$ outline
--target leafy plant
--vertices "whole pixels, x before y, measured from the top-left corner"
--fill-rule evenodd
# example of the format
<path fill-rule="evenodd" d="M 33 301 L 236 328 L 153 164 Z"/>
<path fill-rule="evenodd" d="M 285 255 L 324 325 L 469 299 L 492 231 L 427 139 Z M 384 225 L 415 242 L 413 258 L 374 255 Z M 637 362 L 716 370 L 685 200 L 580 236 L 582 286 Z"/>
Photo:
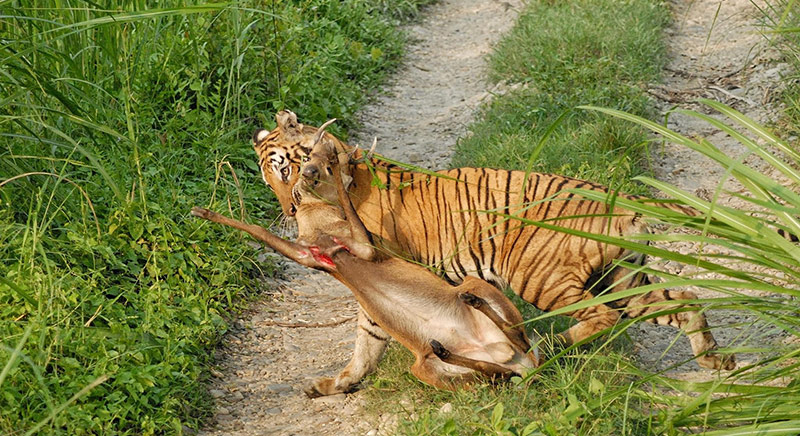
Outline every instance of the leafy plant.
<path fill-rule="evenodd" d="M 0 367 L 0 434 L 36 431 L 52 434 L 126 434 L 182 433 L 184 426 L 195 427 L 210 413 L 211 401 L 204 384 L 210 351 L 227 326 L 225 319 L 242 299 L 259 291 L 255 277 L 270 273 L 272 265 L 257 263 L 240 235 L 188 219 L 190 206 L 201 204 L 253 219 L 272 220 L 279 211 L 262 182 L 249 143 L 255 127 L 271 127 L 273 111 L 288 107 L 313 124 L 334 117 L 349 119 L 365 95 L 397 61 L 404 38 L 396 31 L 397 17 L 373 0 L 260 0 L 211 3 L 191 0 L 100 2 L 42 0 L 37 2 L 0 1 L 0 175 Z"/>
<path fill-rule="evenodd" d="M 800 331 L 800 306 L 795 302 L 800 293 L 800 246 L 776 232 L 780 229 L 794 235 L 800 234 L 800 196 L 794 189 L 800 181 L 800 153 L 762 126 L 732 108 L 714 101 L 700 101 L 726 118 L 722 121 L 696 111 L 678 110 L 683 114 L 703 120 L 729 134 L 758 158 L 760 165 L 749 166 L 740 159 L 726 155 L 706 139 L 691 139 L 642 118 L 614 110 L 591 107 L 585 108 L 637 123 L 659 134 L 666 140 L 683 145 L 716 161 L 745 188 L 746 193 L 729 192 L 744 203 L 737 208 L 703 200 L 670 185 L 648 178 L 639 178 L 645 183 L 703 212 L 705 220 L 681 217 L 658 208 L 618 199 L 619 205 L 672 225 L 680 224 L 700 233 L 645 236 L 643 240 L 691 241 L 705 247 L 721 247 L 722 250 L 704 250 L 685 259 L 700 269 L 696 277 L 682 278 L 662 275 L 665 280 L 659 287 L 695 285 L 719 291 L 727 297 L 712 300 L 714 306 L 748 313 L 758 322 L 782 333 L 782 340 L 750 351 L 760 355 L 757 360 L 725 376 L 721 381 L 692 385 L 662 378 L 658 381 L 665 387 L 680 386 L 683 391 L 695 391 L 695 395 L 664 395 L 658 401 L 667 401 L 671 407 L 659 417 L 666 429 L 700 427 L 720 429 L 710 434 L 730 434 L 730 427 L 740 427 L 736 434 L 759 434 L 767 430 L 772 434 L 794 434 L 800 426 L 795 412 L 800 406 L 797 390 L 800 385 L 797 357 L 799 351 L 796 345 Z M 664 259 L 677 259 L 682 255 L 654 247 L 652 254 Z M 584 192 L 587 197 L 598 199 L 592 193 Z M 723 189 L 721 181 L 717 193 Z"/>

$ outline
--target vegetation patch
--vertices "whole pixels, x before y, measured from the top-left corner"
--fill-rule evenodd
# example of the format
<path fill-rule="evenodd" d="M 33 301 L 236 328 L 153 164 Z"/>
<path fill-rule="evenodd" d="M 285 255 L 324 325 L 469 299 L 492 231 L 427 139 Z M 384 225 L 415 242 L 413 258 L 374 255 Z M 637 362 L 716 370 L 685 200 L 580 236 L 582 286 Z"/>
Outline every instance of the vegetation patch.
<path fill-rule="evenodd" d="M 203 382 L 211 350 L 226 326 L 225 317 L 270 268 L 251 259 L 243 235 L 189 219 L 190 206 L 203 205 L 251 219 L 272 219 L 280 210 L 262 183 L 249 142 L 255 127 L 273 127 L 272 113 L 287 107 L 308 122 L 319 124 L 331 117 L 350 119 L 365 95 L 397 61 L 404 40 L 395 29 L 399 18 L 413 14 L 421 1 L 344 0 L 247 1 L 224 3 L 144 1 L 37 2 L 36 7 L 14 1 L 0 4 L 0 138 L 0 329 L 0 434 L 180 434 L 185 426 L 197 427 L 212 407 Z"/>
<path fill-rule="evenodd" d="M 643 92 L 644 85 L 657 81 L 666 59 L 661 33 L 669 18 L 668 8 L 660 1 L 569 0 L 565 1 L 532 1 L 521 14 L 514 28 L 498 45 L 490 58 L 491 76 L 495 82 L 503 81 L 511 91 L 493 99 L 470 128 L 470 134 L 459 142 L 452 166 L 483 166 L 523 170 L 529 168 L 529 160 L 542 140 L 546 139 L 544 147 L 531 167 L 533 171 L 560 174 L 593 181 L 629 192 L 642 192 L 641 186 L 631 182 L 631 177 L 644 172 L 648 137 L 643 129 L 620 121 L 573 109 L 582 103 L 618 109 L 641 115 L 651 114 L 651 104 Z"/>

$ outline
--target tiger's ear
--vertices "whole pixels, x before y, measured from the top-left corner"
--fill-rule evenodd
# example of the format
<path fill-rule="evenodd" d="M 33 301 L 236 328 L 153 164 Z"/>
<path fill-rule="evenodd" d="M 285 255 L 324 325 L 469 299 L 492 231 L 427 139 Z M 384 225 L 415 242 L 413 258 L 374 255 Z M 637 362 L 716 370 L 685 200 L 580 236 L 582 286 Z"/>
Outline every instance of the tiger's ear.
<path fill-rule="evenodd" d="M 276 117 L 277 127 L 284 132 L 292 134 L 293 133 L 299 134 L 301 130 L 300 126 L 298 122 L 296 114 L 288 110 L 282 110 L 276 114 L 275 119 Z"/>
<path fill-rule="evenodd" d="M 264 129 L 259 129 L 255 131 L 253 135 L 252 140 L 254 147 L 261 143 L 268 135 L 269 133 L 270 132 Z"/>

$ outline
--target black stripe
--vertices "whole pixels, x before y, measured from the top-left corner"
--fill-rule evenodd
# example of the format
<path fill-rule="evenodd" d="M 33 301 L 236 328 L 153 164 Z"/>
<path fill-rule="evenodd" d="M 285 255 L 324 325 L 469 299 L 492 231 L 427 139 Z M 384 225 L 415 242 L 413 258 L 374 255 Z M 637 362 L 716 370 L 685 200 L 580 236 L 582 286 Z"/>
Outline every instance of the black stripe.
<path fill-rule="evenodd" d="M 524 218 L 528 218 L 531 210 L 527 208 L 527 204 L 535 199 L 535 192 L 539 183 L 539 174 L 534 174 L 536 178 L 536 182 L 531 184 L 529 179 L 526 185 L 526 190 L 523 194 L 521 209 L 525 211 L 521 214 Z M 501 273 L 508 271 L 509 278 L 505 279 L 510 283 L 511 282 L 510 277 L 514 276 L 516 271 L 507 269 L 510 265 L 512 254 L 515 250 L 515 247 L 520 237 L 523 233 L 525 229 L 524 225 L 520 223 L 520 229 L 513 242 L 508 247 L 506 256 L 504 269 Z M 533 191 L 534 199 L 528 199 L 528 193 Z M 524 252 L 520 252 L 519 259 L 524 255 Z M 505 242 L 504 246 L 508 244 Z"/>
<path fill-rule="evenodd" d="M 362 330 L 366 332 L 372 337 L 376 339 L 384 342 L 389 340 L 389 337 L 382 337 L 363 327 L 364 326 L 359 326 Z"/>

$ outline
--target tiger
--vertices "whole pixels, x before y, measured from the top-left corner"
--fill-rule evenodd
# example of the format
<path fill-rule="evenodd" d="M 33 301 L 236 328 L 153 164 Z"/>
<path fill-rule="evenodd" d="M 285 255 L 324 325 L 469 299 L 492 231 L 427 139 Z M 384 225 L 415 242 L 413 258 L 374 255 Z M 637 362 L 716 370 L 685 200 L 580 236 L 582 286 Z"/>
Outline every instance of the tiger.
<path fill-rule="evenodd" d="M 406 169 L 350 146 L 326 131 L 324 137 L 338 153 L 351 154 L 349 196 L 366 227 L 381 248 L 437 269 L 446 280 L 456 285 L 468 277 L 478 277 L 501 289 L 508 287 L 523 300 L 546 312 L 595 298 L 599 293 L 616 292 L 652 283 L 653 279 L 639 268 L 647 263 L 645 254 L 563 232 L 546 225 L 521 225 L 502 217 L 515 216 L 541 223 L 554 219 L 557 226 L 582 232 L 631 239 L 650 231 L 642 216 L 617 206 L 612 209 L 606 202 L 589 200 L 569 190 L 584 189 L 608 194 L 610 190 L 603 185 L 559 175 L 486 168 L 459 168 L 428 173 Z M 564 347 L 578 343 L 616 324 L 622 317 L 646 319 L 653 324 L 674 326 L 687 334 L 696 362 L 704 368 L 731 370 L 736 366 L 734 355 L 717 352 L 717 343 L 699 306 L 685 302 L 698 299 L 692 291 L 662 289 L 564 313 L 578 322 L 555 336 Z M 292 194 L 301 166 L 310 153 L 317 127 L 302 125 L 292 111 L 277 112 L 275 129 L 255 131 L 253 144 L 264 181 L 275 194 L 285 215 L 292 217 L 298 208 Z M 390 337 L 360 307 L 353 358 L 337 376 L 316 378 L 305 392 L 311 397 L 351 392 L 364 376 L 376 368 Z M 658 205 L 696 216 L 695 210 L 672 202 Z M 622 197 L 635 200 L 642 197 L 618 194 Z"/>

